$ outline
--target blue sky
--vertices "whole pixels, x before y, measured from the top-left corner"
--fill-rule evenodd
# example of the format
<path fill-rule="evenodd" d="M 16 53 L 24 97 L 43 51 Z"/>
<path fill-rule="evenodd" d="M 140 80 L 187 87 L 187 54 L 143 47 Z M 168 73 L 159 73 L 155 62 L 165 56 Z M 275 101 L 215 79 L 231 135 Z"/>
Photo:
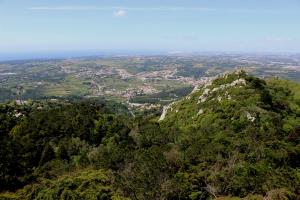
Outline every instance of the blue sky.
<path fill-rule="evenodd" d="M 234 51 L 257 52 L 300 52 L 300 0 L 253 0 L 249 1 L 243 0 L 153 0 L 149 1 L 139 0 L 29 0 L 0 0 L 0 54 L 10 53 L 70 51 L 113 51 L 117 50 L 150 51 L 166 51 L 170 52 L 177 51 L 191 52 L 200 51 Z"/>

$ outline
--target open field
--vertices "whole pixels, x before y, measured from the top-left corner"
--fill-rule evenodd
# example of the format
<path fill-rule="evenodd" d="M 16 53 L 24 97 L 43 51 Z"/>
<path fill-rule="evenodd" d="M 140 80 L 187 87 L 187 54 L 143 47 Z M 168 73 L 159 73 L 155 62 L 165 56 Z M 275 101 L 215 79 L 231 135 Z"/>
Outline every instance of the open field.
<path fill-rule="evenodd" d="M 24 99 L 34 99 L 52 97 L 68 97 L 72 96 L 88 98 L 91 97 L 103 97 L 117 99 L 122 102 L 148 102 L 166 102 L 174 100 L 181 97 L 181 95 L 174 94 L 174 91 L 184 90 L 207 82 L 210 78 L 228 71 L 239 69 L 243 69 L 251 74 L 261 77 L 280 77 L 297 81 L 300 81 L 300 55 L 251 55 L 229 54 L 212 54 L 210 55 L 190 55 L 154 56 L 102 57 L 65 59 L 55 60 L 41 60 L 13 61 L 0 63 L 0 88 L 2 92 L 1 101 L 21 98 Z"/>

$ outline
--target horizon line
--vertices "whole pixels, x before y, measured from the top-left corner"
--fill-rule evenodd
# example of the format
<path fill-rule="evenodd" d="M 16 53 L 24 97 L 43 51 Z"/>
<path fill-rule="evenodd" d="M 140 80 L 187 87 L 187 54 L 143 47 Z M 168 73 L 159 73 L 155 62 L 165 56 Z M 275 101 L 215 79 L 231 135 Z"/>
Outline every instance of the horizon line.
<path fill-rule="evenodd" d="M 66 59 L 70 59 L 94 57 L 121 57 L 144 56 L 176 56 L 174 55 L 188 56 L 208 54 L 222 54 L 227 55 L 225 54 L 255 55 L 300 55 L 300 51 L 298 52 L 285 52 L 263 51 L 163 51 L 147 50 L 139 51 L 137 50 L 127 51 L 123 51 L 107 52 L 98 52 L 85 54 L 82 51 L 82 55 L 76 55 L 71 53 L 76 53 L 76 51 L 71 52 L 69 51 L 61 52 L 55 51 L 50 53 L 53 53 L 57 55 L 44 55 L 46 54 L 38 55 L 30 55 L 34 53 L 28 53 L 27 56 L 22 53 L 15 53 L 9 54 L 3 57 L 0 52 L 0 62 L 7 62 L 33 60 L 45 60 Z M 63 53 L 68 53 L 71 55 L 63 55 Z M 21 54 L 25 56 L 18 56 L 16 55 Z"/>

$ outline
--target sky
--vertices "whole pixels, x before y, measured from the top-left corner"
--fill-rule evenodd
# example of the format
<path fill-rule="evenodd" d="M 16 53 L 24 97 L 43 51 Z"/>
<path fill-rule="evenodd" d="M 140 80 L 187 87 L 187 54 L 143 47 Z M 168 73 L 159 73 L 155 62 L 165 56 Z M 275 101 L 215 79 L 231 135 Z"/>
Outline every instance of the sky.
<path fill-rule="evenodd" d="M 239 52 L 300 52 L 300 0 L 253 0 L 249 1 L 243 0 L 153 0 L 149 1 L 143 0 L 0 0 L 0 56 L 11 54 L 32 54 L 44 52 L 107 52 L 121 51 L 184 52 L 228 51 Z"/>

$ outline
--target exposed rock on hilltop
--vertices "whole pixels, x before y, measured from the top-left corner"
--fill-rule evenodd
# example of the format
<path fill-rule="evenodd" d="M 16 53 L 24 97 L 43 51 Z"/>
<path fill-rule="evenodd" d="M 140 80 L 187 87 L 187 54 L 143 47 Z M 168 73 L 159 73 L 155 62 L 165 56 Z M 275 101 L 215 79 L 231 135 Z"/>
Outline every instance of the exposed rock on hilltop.
<path fill-rule="evenodd" d="M 176 124 L 180 124 L 180 129 L 188 128 L 201 128 L 200 123 L 206 119 L 208 115 L 215 119 L 219 118 L 226 121 L 230 121 L 229 126 L 231 123 L 236 123 L 237 120 L 252 122 L 257 118 L 259 123 L 263 117 L 269 114 L 274 117 L 284 109 L 288 109 L 287 100 L 289 99 L 290 91 L 285 91 L 279 87 L 269 86 L 264 80 L 249 76 L 245 72 L 241 71 L 221 76 L 208 83 L 199 88 L 188 96 L 181 100 L 173 103 L 166 107 L 160 119 L 164 125 L 172 123 Z M 285 99 L 280 99 L 275 96 L 278 94 L 285 93 Z M 183 122 L 184 126 L 179 122 Z"/>
<path fill-rule="evenodd" d="M 224 75 L 201 87 L 183 99 L 174 103 L 167 108 L 161 118 L 160 125 L 167 130 L 178 130 L 174 141 L 180 147 L 186 168 L 186 180 L 197 185 L 201 181 L 210 195 L 230 195 L 245 196 L 250 193 L 264 194 L 274 189 L 282 188 L 295 194 L 300 192 L 294 186 L 300 187 L 299 169 L 300 165 L 300 147 L 299 143 L 300 125 L 300 101 L 296 95 L 299 88 L 292 84 L 279 80 L 264 80 L 250 76 L 243 72 L 237 72 Z"/>

